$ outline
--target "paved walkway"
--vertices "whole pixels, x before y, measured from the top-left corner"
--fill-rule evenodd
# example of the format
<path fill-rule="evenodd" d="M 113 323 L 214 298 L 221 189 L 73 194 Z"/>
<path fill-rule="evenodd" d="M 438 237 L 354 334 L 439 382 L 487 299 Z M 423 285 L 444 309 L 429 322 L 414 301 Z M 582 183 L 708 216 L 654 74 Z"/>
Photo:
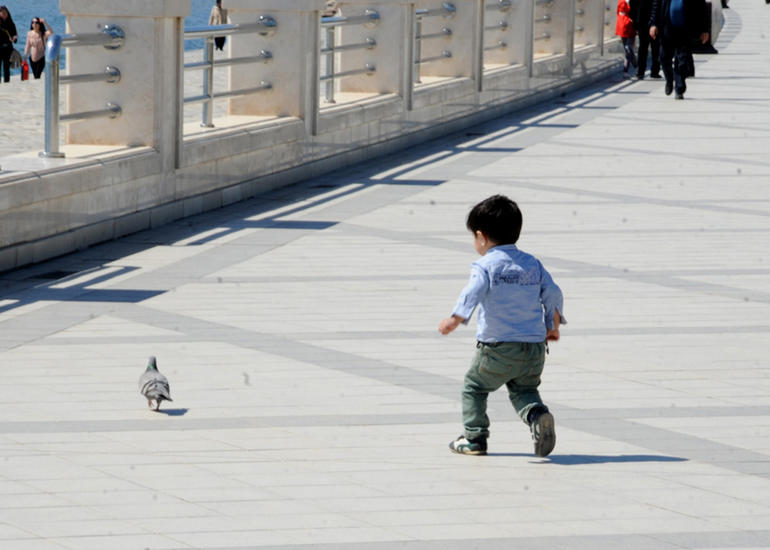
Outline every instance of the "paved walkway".
<path fill-rule="evenodd" d="M 770 114 L 770 7 L 757 0 L 731 0 L 717 56 L 701 56 L 684 102 L 663 95 L 662 82 L 609 82 L 548 105 L 256 199 L 0 277 L 0 545 L 4 550 L 225 548 L 425 550 L 452 549 L 770 549 Z M 449 454 L 446 444 L 460 432 L 458 391 L 474 347 L 472 327 L 441 338 L 436 323 L 450 311 L 475 256 L 463 218 L 473 203 L 498 191 L 518 199 L 526 217 L 520 247 L 541 257 L 565 292 L 568 324 L 548 358 L 542 393 L 557 417 L 557 448 L 547 460 L 534 458 L 526 427 L 516 419 L 503 394 L 492 395 L 490 457 L 466 457 Z M 148 411 L 135 386 L 147 356 L 153 354 L 171 381 L 174 400 L 161 414 Z"/>

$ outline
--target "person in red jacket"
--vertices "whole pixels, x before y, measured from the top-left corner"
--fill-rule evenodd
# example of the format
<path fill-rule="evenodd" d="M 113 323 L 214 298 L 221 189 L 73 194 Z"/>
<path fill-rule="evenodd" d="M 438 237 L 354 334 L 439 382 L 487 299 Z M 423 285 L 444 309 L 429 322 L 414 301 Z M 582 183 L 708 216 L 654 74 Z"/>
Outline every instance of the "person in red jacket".
<path fill-rule="evenodd" d="M 630 14 L 631 10 L 627 0 L 619 0 L 617 7 L 616 35 L 621 37 L 625 53 L 624 66 L 624 73 L 628 72 L 629 65 L 637 67 L 636 57 L 634 53 L 634 44 L 636 33 Z"/>

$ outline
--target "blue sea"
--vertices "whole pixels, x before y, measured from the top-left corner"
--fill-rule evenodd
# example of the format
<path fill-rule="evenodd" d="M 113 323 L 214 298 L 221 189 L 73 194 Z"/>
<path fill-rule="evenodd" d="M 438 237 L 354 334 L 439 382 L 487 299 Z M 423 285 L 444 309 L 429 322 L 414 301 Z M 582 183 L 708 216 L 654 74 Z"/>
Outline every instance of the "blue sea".
<path fill-rule="evenodd" d="M 27 33 L 30 26 L 30 22 L 33 17 L 41 17 L 49 23 L 55 33 L 62 35 L 65 31 L 65 17 L 59 11 L 60 0 L 0 0 L 0 4 L 7 6 L 16 25 L 19 38 L 14 47 L 23 54 Z M 191 15 L 185 18 L 185 26 L 207 25 L 211 7 L 215 4 L 215 0 L 191 0 Z M 185 41 L 185 50 L 198 49 L 203 47 L 202 39 Z M 62 59 L 62 67 L 67 50 L 63 48 Z M 226 8 L 226 0 L 223 4 Z"/>

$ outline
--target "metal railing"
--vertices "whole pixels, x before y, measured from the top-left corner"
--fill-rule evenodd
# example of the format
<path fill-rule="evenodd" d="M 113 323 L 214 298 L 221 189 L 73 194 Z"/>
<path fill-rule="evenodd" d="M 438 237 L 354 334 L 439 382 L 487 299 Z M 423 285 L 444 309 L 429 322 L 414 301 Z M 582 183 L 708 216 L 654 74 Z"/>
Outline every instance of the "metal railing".
<path fill-rule="evenodd" d="M 240 34 L 258 33 L 262 36 L 272 36 L 277 28 L 277 21 L 271 15 L 260 15 L 255 23 L 212 25 L 189 27 L 184 30 L 184 40 L 204 39 L 203 62 L 192 62 L 184 64 L 184 70 L 203 70 L 203 77 L 202 94 L 182 97 L 184 105 L 202 103 L 201 127 L 213 128 L 213 104 L 215 99 L 243 96 L 257 93 L 272 88 L 272 82 L 262 80 L 258 86 L 220 92 L 214 92 L 214 73 L 215 67 L 222 67 L 259 62 L 266 63 L 271 62 L 273 58 L 272 52 L 262 49 L 255 55 L 218 60 L 214 60 L 214 38 Z"/>
<path fill-rule="evenodd" d="M 46 42 L 46 57 L 48 61 L 45 82 L 45 118 L 44 151 L 40 152 L 41 157 L 60 158 L 65 156 L 60 150 L 59 135 L 59 123 L 96 118 L 118 118 L 123 112 L 119 105 L 109 102 L 101 109 L 60 115 L 59 103 L 60 97 L 60 84 L 67 84 L 95 82 L 118 83 L 122 75 L 117 67 L 108 65 L 102 73 L 60 76 L 60 56 L 62 47 L 101 46 L 107 49 L 120 49 L 125 41 L 125 34 L 120 26 L 105 24 L 100 33 L 51 35 Z"/>
<path fill-rule="evenodd" d="M 439 16 L 445 19 L 450 19 L 454 17 L 456 13 L 456 8 L 454 4 L 447 2 L 443 2 L 439 8 L 426 9 L 424 8 L 416 9 L 414 13 L 415 18 L 414 41 L 414 52 L 415 56 L 414 63 L 416 67 L 414 74 L 414 81 L 421 84 L 421 65 L 424 63 L 441 59 L 451 58 L 452 54 L 450 50 L 444 49 L 437 55 L 426 57 L 422 57 L 422 41 L 431 39 L 452 37 L 452 32 L 451 28 L 445 26 L 438 32 L 423 34 L 423 22 L 425 18 L 437 17 Z"/>
<path fill-rule="evenodd" d="M 348 25 L 362 25 L 371 28 L 379 24 L 380 16 L 376 10 L 366 9 L 362 15 L 354 16 L 330 16 L 321 18 L 321 27 L 324 31 L 324 41 L 320 49 L 320 55 L 323 59 L 324 72 L 319 77 L 320 82 L 325 83 L 325 88 L 324 96 L 325 102 L 331 104 L 335 103 L 335 83 L 336 79 L 362 74 L 372 75 L 376 70 L 375 64 L 365 63 L 363 67 L 344 71 L 336 72 L 336 54 L 341 52 L 366 49 L 371 50 L 377 46 L 376 38 L 370 36 L 365 38 L 363 42 L 348 44 L 337 44 L 337 28 Z"/>

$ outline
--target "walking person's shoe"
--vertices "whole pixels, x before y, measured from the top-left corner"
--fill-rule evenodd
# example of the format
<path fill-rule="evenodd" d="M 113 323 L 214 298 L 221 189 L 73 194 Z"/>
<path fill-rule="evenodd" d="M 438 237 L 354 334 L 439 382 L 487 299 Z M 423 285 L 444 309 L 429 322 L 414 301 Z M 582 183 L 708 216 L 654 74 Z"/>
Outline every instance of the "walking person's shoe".
<path fill-rule="evenodd" d="M 684 97 L 683 93 L 679 92 L 678 91 L 675 95 L 675 99 L 679 100 L 683 100 L 684 98 Z"/>
<path fill-rule="evenodd" d="M 671 94 L 673 91 L 673 82 L 669 81 L 666 81 L 665 88 L 665 95 L 671 95 Z"/>
<path fill-rule="evenodd" d="M 651 73 L 650 76 L 650 78 L 657 79 L 661 79 L 662 77 L 660 73 Z"/>
<path fill-rule="evenodd" d="M 456 439 L 448 444 L 451 451 L 458 454 L 477 455 L 486 455 L 487 451 L 487 446 L 486 439 L 468 440 L 463 434 Z"/>
<path fill-rule="evenodd" d="M 534 413 L 530 425 L 530 429 L 534 445 L 534 451 L 537 457 L 544 457 L 551 453 L 555 445 L 555 424 L 553 415 L 546 409 Z"/>

